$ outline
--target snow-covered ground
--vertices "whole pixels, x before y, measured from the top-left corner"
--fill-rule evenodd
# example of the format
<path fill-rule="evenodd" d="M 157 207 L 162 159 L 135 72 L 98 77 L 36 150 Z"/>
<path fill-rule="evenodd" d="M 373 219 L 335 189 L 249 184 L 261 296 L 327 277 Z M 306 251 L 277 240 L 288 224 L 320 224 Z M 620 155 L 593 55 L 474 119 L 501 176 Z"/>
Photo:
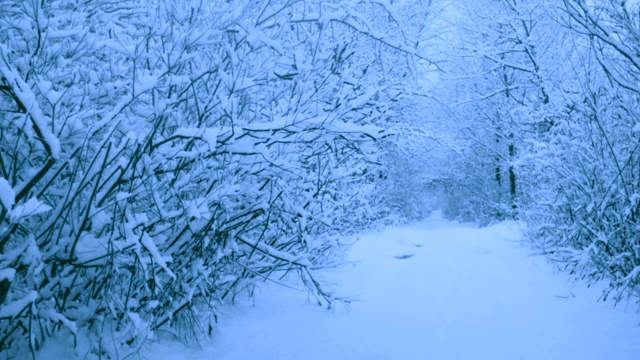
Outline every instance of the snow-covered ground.
<path fill-rule="evenodd" d="M 309 301 L 305 293 L 276 286 L 263 287 L 256 297 L 254 303 L 227 308 L 216 335 L 211 342 L 201 344 L 201 349 L 187 349 L 176 343 L 164 341 L 144 351 L 143 356 L 149 359 L 200 360 L 267 359 L 349 359 L 474 359 L 511 360 L 516 359 L 619 360 L 640 358 L 640 318 L 633 303 L 612 309 L 610 304 L 598 302 L 601 290 L 567 282 L 567 276 L 554 274 L 552 267 L 542 259 L 528 256 L 529 251 L 517 243 L 518 233 L 515 225 L 506 223 L 482 229 L 446 221 L 435 216 L 417 225 L 390 229 L 363 237 L 352 249 L 349 258 L 355 265 L 324 272 L 326 279 L 337 283 L 336 292 L 356 299 L 348 312 L 343 306 L 329 311 Z"/>

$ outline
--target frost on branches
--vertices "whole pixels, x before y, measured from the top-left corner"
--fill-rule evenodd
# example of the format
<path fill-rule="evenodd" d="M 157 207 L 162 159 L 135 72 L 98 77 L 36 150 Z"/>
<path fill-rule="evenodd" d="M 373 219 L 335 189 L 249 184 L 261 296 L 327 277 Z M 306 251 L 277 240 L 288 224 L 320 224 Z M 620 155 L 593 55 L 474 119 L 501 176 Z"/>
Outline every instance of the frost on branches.
<path fill-rule="evenodd" d="M 21 349 L 35 353 L 49 337 L 62 333 L 70 339 L 88 339 L 90 353 L 115 359 L 134 351 L 163 328 L 187 338 L 212 330 L 219 305 L 252 292 L 255 281 L 295 273 L 322 305 L 339 300 L 323 289 L 313 272 L 340 259 L 340 237 L 355 225 L 362 226 L 375 215 L 365 196 L 377 158 L 376 140 L 384 133 L 384 123 L 391 113 L 386 105 L 395 84 L 385 83 L 387 60 L 393 59 L 393 71 L 400 71 L 403 59 L 420 56 L 417 42 L 405 39 L 389 4 L 362 2 L 211 1 L 109 2 L 62 0 L 44 2 L 11 0 L 0 3 L 0 300 L 0 354 L 8 357 Z M 370 16 L 382 13 L 385 20 L 373 22 Z"/>

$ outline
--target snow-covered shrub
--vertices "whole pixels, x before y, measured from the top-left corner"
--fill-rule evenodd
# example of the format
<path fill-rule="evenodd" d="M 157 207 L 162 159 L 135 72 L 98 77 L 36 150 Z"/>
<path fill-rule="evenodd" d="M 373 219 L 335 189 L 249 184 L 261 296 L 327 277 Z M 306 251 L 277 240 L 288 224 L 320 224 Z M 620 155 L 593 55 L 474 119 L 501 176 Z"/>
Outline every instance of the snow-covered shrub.
<path fill-rule="evenodd" d="M 580 0 L 564 1 L 565 25 L 574 35 L 576 59 L 572 62 L 575 74 L 565 80 L 566 94 L 564 111 L 555 118 L 554 125 L 540 141 L 534 142 L 530 166 L 537 189 L 531 193 L 532 206 L 526 215 L 530 226 L 530 240 L 544 252 L 579 278 L 592 282 L 604 280 L 611 285 L 603 296 L 617 302 L 629 296 L 637 299 L 640 294 L 640 124 L 640 113 L 638 109 L 640 90 L 636 85 L 640 79 L 640 64 L 635 53 L 640 41 L 637 12 L 630 12 L 621 2 L 607 1 L 597 4 L 589 4 Z"/>
<path fill-rule="evenodd" d="M 391 48 L 396 57 L 417 55 L 394 36 L 392 20 L 370 24 L 365 16 L 386 7 L 375 3 L 333 4 L 320 1 L 163 1 L 157 2 L 121 1 L 115 2 L 60 0 L 46 2 L 13 0 L 0 2 L 0 304 L 0 351 L 7 357 L 24 347 L 36 352 L 47 338 L 61 331 L 89 340 L 92 354 L 113 358 L 123 356 L 116 351 L 126 345 L 133 351 L 163 328 L 189 338 L 200 331 L 211 332 L 220 303 L 251 292 L 255 281 L 295 273 L 321 303 L 334 303 L 335 297 L 322 289 L 312 270 L 332 263 L 340 253 L 340 237 L 355 226 L 364 226 L 375 214 L 365 211 L 377 156 L 376 141 L 388 116 L 385 100 L 390 92 L 382 76 L 371 76 L 384 66 L 384 48 Z M 358 52 L 358 46 L 382 45 L 374 52 Z M 382 34 L 376 27 L 389 25 Z"/>
<path fill-rule="evenodd" d="M 640 245 L 638 234 L 640 210 L 640 134 L 634 130 L 634 124 L 628 121 L 630 115 L 627 101 L 632 100 L 618 98 L 619 94 L 603 94 L 596 99 L 586 99 L 585 105 L 577 105 L 567 113 L 567 118 L 554 129 L 550 143 L 539 146 L 541 160 L 537 166 L 537 178 L 541 186 L 534 194 L 534 204 L 527 213 L 527 219 L 530 224 L 530 236 L 534 244 L 577 277 L 592 282 L 606 279 L 610 284 L 610 288 L 603 298 L 612 296 L 616 302 L 630 294 L 639 297 Z"/>

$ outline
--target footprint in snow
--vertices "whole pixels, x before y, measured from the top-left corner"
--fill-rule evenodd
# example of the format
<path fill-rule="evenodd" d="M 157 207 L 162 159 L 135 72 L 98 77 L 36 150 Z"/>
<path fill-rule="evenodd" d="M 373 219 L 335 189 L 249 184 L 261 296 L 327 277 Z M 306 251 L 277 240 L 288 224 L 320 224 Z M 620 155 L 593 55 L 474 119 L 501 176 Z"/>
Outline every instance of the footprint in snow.
<path fill-rule="evenodd" d="M 414 256 L 413 254 L 403 254 L 405 255 L 401 255 L 393 256 L 397 259 L 403 260 L 406 259 L 410 258 Z"/>

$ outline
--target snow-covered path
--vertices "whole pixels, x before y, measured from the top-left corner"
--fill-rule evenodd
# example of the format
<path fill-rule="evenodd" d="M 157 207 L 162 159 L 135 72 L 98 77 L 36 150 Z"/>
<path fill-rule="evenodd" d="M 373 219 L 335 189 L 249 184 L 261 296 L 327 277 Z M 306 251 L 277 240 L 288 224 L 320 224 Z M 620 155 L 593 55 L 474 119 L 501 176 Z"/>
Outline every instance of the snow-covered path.
<path fill-rule="evenodd" d="M 623 304 L 612 310 L 610 304 L 597 302 L 601 290 L 567 283 L 566 277 L 553 274 L 552 268 L 541 259 L 529 257 L 527 250 L 516 244 L 517 232 L 509 223 L 482 229 L 445 221 L 436 216 L 424 222 L 410 227 L 390 229 L 365 237 L 354 246 L 349 258 L 358 264 L 325 273 L 326 278 L 339 283 L 338 292 L 356 299 L 349 312 L 339 307 L 331 313 L 307 300 L 307 294 L 271 286 L 257 295 L 255 306 L 245 305 L 227 309 L 229 313 L 221 319 L 219 331 L 211 344 L 202 344 L 202 350 L 179 350 L 176 344 L 160 343 L 145 354 L 156 360 L 171 353 L 171 359 L 225 360 L 240 359 L 346 359 L 350 360 L 367 359 L 490 359 L 495 360 L 532 359 L 592 360 L 613 359 L 640 359 L 640 316 L 635 313 L 635 304 L 629 304 L 626 313 Z"/>

